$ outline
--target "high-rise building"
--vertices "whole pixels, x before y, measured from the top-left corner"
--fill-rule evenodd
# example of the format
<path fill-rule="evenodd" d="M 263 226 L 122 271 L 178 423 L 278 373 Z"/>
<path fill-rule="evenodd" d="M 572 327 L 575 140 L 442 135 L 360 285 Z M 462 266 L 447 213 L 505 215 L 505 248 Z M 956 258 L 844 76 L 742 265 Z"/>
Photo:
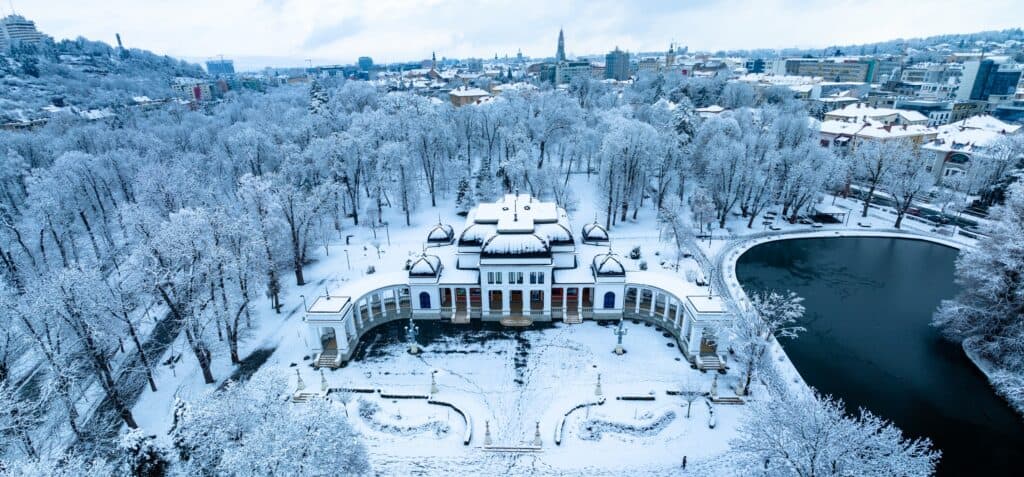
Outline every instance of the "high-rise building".
<path fill-rule="evenodd" d="M 571 83 L 576 77 L 585 78 L 591 78 L 591 66 L 589 61 L 568 61 L 556 63 L 555 74 L 555 83 L 561 84 Z"/>
<path fill-rule="evenodd" d="M 1007 63 L 998 63 L 989 58 L 979 61 L 968 61 L 964 63 L 964 68 L 960 86 L 957 92 L 957 100 L 971 100 L 988 101 L 991 95 L 1014 95 L 1017 85 L 1021 78 L 1022 71 L 1015 65 Z"/>
<path fill-rule="evenodd" d="M 566 61 L 565 49 L 564 44 L 564 34 L 562 29 L 560 29 L 559 33 L 557 49 L 555 57 L 555 62 L 562 62 Z"/>
<path fill-rule="evenodd" d="M 219 59 L 221 60 L 210 60 L 206 62 L 207 72 L 213 76 L 229 76 L 234 75 L 235 72 L 232 60 Z"/>
<path fill-rule="evenodd" d="M 16 44 L 38 44 L 42 39 L 44 35 L 37 31 L 34 22 L 19 15 L 10 15 L 0 19 L 0 52 L 4 52 L 8 51 L 10 47 Z"/>
<path fill-rule="evenodd" d="M 358 58 L 358 62 L 357 63 L 360 71 L 367 71 L 367 72 L 371 70 L 373 66 L 373 62 L 372 58 L 367 56 L 363 56 Z"/>
<path fill-rule="evenodd" d="M 605 58 L 605 78 L 622 81 L 630 78 L 630 57 L 629 53 L 621 51 L 617 46 L 615 49 L 607 54 Z"/>

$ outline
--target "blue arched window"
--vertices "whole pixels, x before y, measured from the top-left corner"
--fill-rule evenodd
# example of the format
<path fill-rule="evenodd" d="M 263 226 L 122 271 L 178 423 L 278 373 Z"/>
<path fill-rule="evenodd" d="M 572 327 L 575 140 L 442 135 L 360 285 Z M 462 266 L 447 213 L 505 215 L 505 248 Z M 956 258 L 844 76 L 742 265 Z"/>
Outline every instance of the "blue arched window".
<path fill-rule="evenodd" d="M 421 309 L 427 309 L 431 308 L 431 298 L 429 292 L 421 292 L 419 295 L 419 303 Z"/>
<path fill-rule="evenodd" d="M 604 296 L 604 302 L 603 307 L 606 309 L 610 309 L 615 308 L 615 296 L 614 292 L 607 292 Z"/>

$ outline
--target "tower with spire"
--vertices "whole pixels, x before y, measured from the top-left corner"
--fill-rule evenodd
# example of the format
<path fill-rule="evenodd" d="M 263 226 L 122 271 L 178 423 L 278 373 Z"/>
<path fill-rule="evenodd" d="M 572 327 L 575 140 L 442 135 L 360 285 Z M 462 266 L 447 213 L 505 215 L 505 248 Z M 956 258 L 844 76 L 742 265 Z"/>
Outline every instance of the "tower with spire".
<path fill-rule="evenodd" d="M 560 28 L 558 40 L 557 50 L 555 58 L 556 63 L 566 61 L 565 49 L 564 44 L 564 34 L 562 29 Z"/>

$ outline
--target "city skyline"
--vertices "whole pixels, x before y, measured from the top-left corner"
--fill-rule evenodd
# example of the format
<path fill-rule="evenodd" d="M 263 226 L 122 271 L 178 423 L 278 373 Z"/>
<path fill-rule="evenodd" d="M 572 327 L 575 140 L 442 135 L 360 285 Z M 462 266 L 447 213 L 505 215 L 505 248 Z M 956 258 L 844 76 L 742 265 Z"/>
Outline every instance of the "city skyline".
<path fill-rule="evenodd" d="M 808 48 L 1017 27 L 1011 11 L 1024 11 L 1024 6 L 1001 0 L 973 6 L 971 16 L 965 19 L 951 2 L 927 3 L 931 8 L 920 8 L 923 2 L 812 2 L 803 0 L 699 2 L 680 6 L 653 1 L 626 6 L 611 2 L 539 4 L 532 8 L 524 2 L 496 1 L 470 6 L 460 2 L 413 1 L 349 2 L 274 0 L 239 0 L 211 5 L 191 0 L 166 5 L 113 0 L 101 2 L 46 1 L 13 3 L 14 11 L 35 21 L 41 31 L 58 39 L 83 37 L 114 44 L 114 33 L 121 33 L 126 45 L 197 62 L 222 55 L 235 60 L 239 70 L 267 66 L 301 66 L 309 59 L 316 63 L 355 63 L 359 56 L 370 56 L 378 63 L 410 61 L 428 58 L 433 50 L 441 57 L 474 57 L 513 56 L 520 50 L 529 57 L 553 57 L 559 28 L 565 29 L 567 56 L 602 55 L 616 46 L 628 51 L 662 51 L 673 41 L 692 50 L 715 50 L 795 47 Z M 840 17 L 843 29 L 835 28 Z M 770 15 L 778 20 L 763 22 Z"/>

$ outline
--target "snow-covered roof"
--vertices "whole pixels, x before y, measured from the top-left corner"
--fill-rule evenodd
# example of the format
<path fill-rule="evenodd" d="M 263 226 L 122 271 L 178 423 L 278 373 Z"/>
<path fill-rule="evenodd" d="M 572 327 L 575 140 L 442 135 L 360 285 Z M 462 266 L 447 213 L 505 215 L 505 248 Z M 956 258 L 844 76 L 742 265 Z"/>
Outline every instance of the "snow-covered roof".
<path fill-rule="evenodd" d="M 992 146 L 998 140 L 1006 135 L 1015 133 L 1020 130 L 1021 126 L 1008 124 L 994 117 L 985 115 L 970 117 L 952 124 L 938 127 L 938 134 L 934 140 L 924 145 L 925 149 L 942 152 L 953 152 L 976 153 Z"/>
<path fill-rule="evenodd" d="M 550 257 L 551 253 L 550 245 L 544 238 L 532 233 L 510 233 L 502 234 L 498 233 L 488 238 L 481 249 L 481 256 L 490 258 L 513 257 L 535 258 L 540 257 Z"/>
<path fill-rule="evenodd" d="M 451 91 L 449 95 L 460 97 L 478 97 L 489 96 L 489 93 L 479 88 L 459 88 Z"/>
<path fill-rule="evenodd" d="M 828 120 L 820 122 L 820 131 L 825 134 L 849 136 L 880 140 L 889 139 L 924 137 L 929 139 L 938 133 L 936 129 L 922 125 L 888 125 L 869 119 L 863 122 L 851 122 L 836 120 Z"/>
<path fill-rule="evenodd" d="M 450 225 L 438 223 L 427 233 L 427 243 L 452 243 L 454 236 L 454 231 Z"/>
<path fill-rule="evenodd" d="M 601 225 L 595 222 L 583 226 L 582 231 L 582 237 L 584 242 L 607 242 L 609 239 L 608 232 Z"/>
<path fill-rule="evenodd" d="M 459 238 L 459 246 L 478 246 L 483 244 L 486 239 L 495 233 L 497 229 L 495 225 L 478 223 L 472 223 L 464 229 Z"/>
<path fill-rule="evenodd" d="M 434 255 L 424 254 L 413 262 L 409 270 L 409 276 L 428 277 L 436 277 L 441 271 L 443 267 L 442 267 L 440 258 Z"/>
<path fill-rule="evenodd" d="M 560 223 L 543 223 L 535 225 L 535 233 L 544 238 L 552 245 L 562 245 L 574 243 L 571 231 L 564 225 Z"/>
<path fill-rule="evenodd" d="M 620 260 L 614 253 L 606 253 L 595 256 L 592 263 L 592 269 L 594 274 L 600 276 L 625 276 L 625 269 Z"/>
<path fill-rule="evenodd" d="M 345 305 L 349 303 L 350 297 L 340 296 L 323 295 L 318 297 L 317 297 L 309 307 L 307 311 L 309 313 L 338 314 L 341 313 Z"/>
<path fill-rule="evenodd" d="M 928 117 L 917 111 L 886 108 L 871 107 L 862 104 L 850 104 L 845 107 L 826 113 L 826 118 L 852 121 L 856 121 L 863 118 L 877 119 L 887 117 L 899 116 L 905 122 L 911 123 L 920 122 L 926 122 Z"/>
<path fill-rule="evenodd" d="M 520 194 L 506 194 L 503 199 L 495 203 L 480 204 L 471 216 L 474 223 L 497 224 L 498 232 L 515 233 L 534 232 L 534 223 L 557 223 L 559 219 L 559 211 L 557 205 L 552 202 L 543 202 L 536 200 L 528 194 Z"/>

